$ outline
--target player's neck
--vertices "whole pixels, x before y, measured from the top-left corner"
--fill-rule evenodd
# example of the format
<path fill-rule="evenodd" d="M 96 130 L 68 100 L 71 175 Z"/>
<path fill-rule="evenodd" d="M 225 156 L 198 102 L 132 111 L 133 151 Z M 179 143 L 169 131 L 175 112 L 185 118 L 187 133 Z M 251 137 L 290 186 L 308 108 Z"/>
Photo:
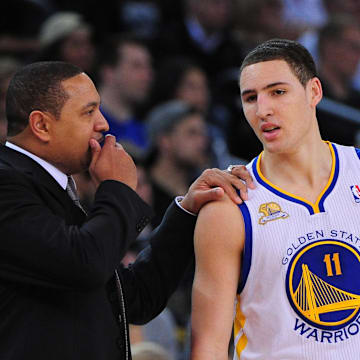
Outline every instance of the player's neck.
<path fill-rule="evenodd" d="M 306 199 L 311 202 L 315 203 L 319 195 L 323 190 L 328 182 L 331 174 L 332 162 L 332 155 L 328 144 L 322 141 L 302 145 L 289 152 L 277 154 L 272 154 L 265 151 L 261 160 L 261 170 L 264 176 L 272 183 L 286 191 Z"/>

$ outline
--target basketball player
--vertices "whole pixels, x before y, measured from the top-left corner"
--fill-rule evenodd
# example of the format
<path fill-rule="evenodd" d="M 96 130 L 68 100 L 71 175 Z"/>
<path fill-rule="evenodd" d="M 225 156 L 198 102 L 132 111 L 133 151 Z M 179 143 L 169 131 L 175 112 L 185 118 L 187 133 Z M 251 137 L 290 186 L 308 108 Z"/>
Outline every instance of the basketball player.
<path fill-rule="evenodd" d="M 240 68 L 240 91 L 245 116 L 263 145 L 263 152 L 247 166 L 256 181 L 256 189 L 249 191 L 249 200 L 238 207 L 227 198 L 207 205 L 200 211 L 195 232 L 196 272 L 193 289 L 192 330 L 192 359 L 221 360 L 228 359 L 228 347 L 234 322 L 235 359 L 289 360 L 293 359 L 330 360 L 359 359 L 360 341 L 360 221 L 360 155 L 357 149 L 326 142 L 321 139 L 316 117 L 316 107 L 322 97 L 322 89 L 313 60 L 305 48 L 293 41 L 274 39 L 261 44 L 248 54 Z"/>

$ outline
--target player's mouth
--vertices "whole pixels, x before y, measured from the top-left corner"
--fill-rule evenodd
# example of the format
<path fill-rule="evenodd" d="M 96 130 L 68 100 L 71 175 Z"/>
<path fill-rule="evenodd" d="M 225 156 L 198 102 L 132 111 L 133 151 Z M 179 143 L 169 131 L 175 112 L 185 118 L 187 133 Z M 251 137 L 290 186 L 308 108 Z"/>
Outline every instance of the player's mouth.
<path fill-rule="evenodd" d="M 271 127 L 263 130 L 265 132 L 271 132 L 275 130 L 280 129 L 279 127 L 273 126 L 275 127 Z"/>
<path fill-rule="evenodd" d="M 266 140 L 271 140 L 275 138 L 279 133 L 280 131 L 280 127 L 276 125 L 272 124 L 264 124 L 261 128 L 263 135 Z"/>

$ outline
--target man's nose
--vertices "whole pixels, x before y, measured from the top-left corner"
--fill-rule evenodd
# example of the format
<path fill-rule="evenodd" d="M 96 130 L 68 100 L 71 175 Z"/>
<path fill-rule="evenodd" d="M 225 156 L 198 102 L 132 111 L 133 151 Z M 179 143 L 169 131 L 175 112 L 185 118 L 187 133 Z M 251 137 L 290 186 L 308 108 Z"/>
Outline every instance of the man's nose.
<path fill-rule="evenodd" d="M 105 132 L 109 131 L 109 125 L 107 121 L 101 112 L 99 110 L 99 116 L 97 120 L 96 121 L 95 126 L 95 130 L 98 131 Z"/>
<path fill-rule="evenodd" d="M 273 111 L 271 102 L 266 95 L 259 95 L 257 96 L 257 100 L 256 107 L 257 105 L 256 111 L 256 115 L 260 118 L 264 119 L 273 114 Z"/>

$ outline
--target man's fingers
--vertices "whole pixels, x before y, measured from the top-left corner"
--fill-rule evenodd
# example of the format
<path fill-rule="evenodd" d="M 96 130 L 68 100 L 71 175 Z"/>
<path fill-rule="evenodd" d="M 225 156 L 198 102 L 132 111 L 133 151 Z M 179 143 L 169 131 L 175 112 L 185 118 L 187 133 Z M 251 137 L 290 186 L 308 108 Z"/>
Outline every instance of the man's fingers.
<path fill-rule="evenodd" d="M 248 184 L 235 175 L 229 174 L 227 174 L 229 178 L 229 180 L 235 188 L 239 190 L 240 196 L 243 201 L 248 200 Z M 251 181 L 252 185 L 253 184 L 252 182 L 252 178 Z M 251 187 L 254 188 L 254 186 Z"/>
<path fill-rule="evenodd" d="M 250 189 L 255 189 L 255 185 L 252 178 L 250 173 L 244 165 L 236 165 L 232 167 L 231 174 L 241 179 L 246 182 L 247 187 L 252 188 Z"/>
<path fill-rule="evenodd" d="M 94 165 L 96 162 L 100 154 L 101 148 L 100 144 L 94 139 L 90 139 L 90 141 L 89 142 L 92 154 L 92 158 L 91 162 L 90 167 Z"/>
<path fill-rule="evenodd" d="M 207 203 L 213 201 L 219 200 L 223 197 L 224 193 L 224 189 L 223 189 L 219 187 L 215 187 L 217 188 L 213 188 L 206 190 L 199 191 L 197 197 L 197 204 L 201 204 L 200 208 L 201 207 Z M 196 213 L 201 209 L 197 208 Z"/>
<path fill-rule="evenodd" d="M 116 142 L 116 140 L 115 136 L 111 135 L 112 134 L 107 134 L 106 136 L 105 134 L 104 146 L 102 147 L 115 146 Z"/>
<path fill-rule="evenodd" d="M 224 195 L 224 191 L 222 188 L 218 187 L 210 189 L 207 191 L 202 192 L 203 199 L 203 203 L 205 203 L 216 200 L 220 200 L 223 196 Z"/>
<path fill-rule="evenodd" d="M 234 187 L 234 186 L 242 188 L 244 194 L 244 190 L 247 187 L 236 177 L 217 169 L 212 169 L 209 173 L 207 180 L 207 184 L 211 187 L 221 187 L 224 191 L 231 199 L 233 201 L 238 204 L 242 203 L 242 199 L 238 195 Z M 248 198 L 243 198 L 244 201 Z"/>
<path fill-rule="evenodd" d="M 244 200 L 247 200 L 248 198 L 247 194 L 248 192 L 248 187 L 246 183 L 235 175 L 230 174 L 225 172 L 225 176 L 228 178 L 232 185 L 234 187 L 239 190 L 241 198 Z"/>
<path fill-rule="evenodd" d="M 125 151 L 122 145 L 118 142 L 116 142 L 116 140 L 115 136 L 111 135 L 112 134 L 107 134 L 105 137 L 104 147 L 110 147 L 112 146 L 116 148 L 116 149 L 123 150 Z"/>
<path fill-rule="evenodd" d="M 244 200 L 248 200 L 248 188 L 255 189 L 255 185 L 253 181 L 252 177 L 250 173 L 244 165 L 230 165 L 227 170 L 222 171 L 228 178 L 231 182 L 233 186 L 239 190 L 241 199 Z"/>

